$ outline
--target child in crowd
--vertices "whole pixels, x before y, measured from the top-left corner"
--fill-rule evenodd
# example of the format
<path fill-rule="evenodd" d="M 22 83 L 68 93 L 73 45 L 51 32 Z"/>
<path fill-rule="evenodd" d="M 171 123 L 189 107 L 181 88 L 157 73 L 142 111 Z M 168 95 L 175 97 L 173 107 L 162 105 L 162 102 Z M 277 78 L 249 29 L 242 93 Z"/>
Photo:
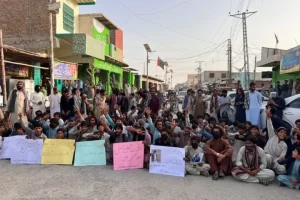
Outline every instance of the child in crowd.
<path fill-rule="evenodd" d="M 65 138 L 64 133 L 64 129 L 60 128 L 58 130 L 57 128 L 56 139 L 64 139 Z"/>
<path fill-rule="evenodd" d="M 292 153 L 292 157 L 289 157 L 288 159 L 280 161 L 277 162 L 281 165 L 282 165 L 286 164 L 287 170 L 288 168 L 287 175 L 279 175 L 277 178 L 281 186 L 286 186 L 290 188 L 300 190 L 300 147 L 297 147 Z"/>
<path fill-rule="evenodd" d="M 29 136 L 30 138 L 28 139 L 46 139 L 47 137 L 43 132 L 42 124 L 40 123 L 36 123 L 33 125 L 34 129 L 34 130 L 31 129 L 23 122 L 22 117 L 22 113 L 19 113 L 19 121 L 22 127 L 26 132 Z"/>
<path fill-rule="evenodd" d="M 63 128 L 64 124 L 64 122 L 62 118 L 61 120 L 61 116 L 59 112 L 55 112 L 57 113 L 54 113 L 54 117 L 58 122 L 58 124 L 59 128 Z"/>

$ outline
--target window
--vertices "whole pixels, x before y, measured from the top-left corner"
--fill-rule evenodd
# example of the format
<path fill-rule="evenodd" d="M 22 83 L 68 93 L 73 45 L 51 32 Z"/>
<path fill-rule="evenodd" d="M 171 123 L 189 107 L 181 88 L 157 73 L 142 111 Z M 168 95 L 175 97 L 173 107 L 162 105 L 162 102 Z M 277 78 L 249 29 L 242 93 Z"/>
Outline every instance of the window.
<path fill-rule="evenodd" d="M 215 76 L 215 74 L 213 73 L 209 73 L 209 78 L 214 78 Z"/>
<path fill-rule="evenodd" d="M 74 10 L 72 8 L 65 4 L 63 4 L 63 26 L 64 30 L 69 31 L 67 32 L 73 33 L 74 31 Z"/>
<path fill-rule="evenodd" d="M 288 103 L 287 107 L 294 108 L 300 108 L 300 98 L 298 98 L 294 100 L 289 104 Z"/>
<path fill-rule="evenodd" d="M 221 76 L 222 79 L 226 78 L 226 73 L 222 73 Z"/>

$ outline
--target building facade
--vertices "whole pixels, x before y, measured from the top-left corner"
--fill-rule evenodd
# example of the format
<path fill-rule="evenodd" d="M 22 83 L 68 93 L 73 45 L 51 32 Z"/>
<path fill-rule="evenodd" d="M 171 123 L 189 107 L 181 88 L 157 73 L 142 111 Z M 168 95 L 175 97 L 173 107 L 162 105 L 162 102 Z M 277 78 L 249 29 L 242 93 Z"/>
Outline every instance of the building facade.
<path fill-rule="evenodd" d="M 228 76 L 228 72 L 226 71 L 203 71 L 201 74 L 201 79 L 203 87 L 205 85 L 210 85 L 218 83 L 219 84 L 225 83 L 227 82 L 229 77 Z M 232 72 L 232 77 L 238 73 L 236 72 Z"/>
<path fill-rule="evenodd" d="M 123 62 L 123 32 L 105 16 L 102 14 L 92 14 L 80 15 L 79 10 L 80 6 L 96 4 L 96 0 L 57 0 L 53 2 L 59 7 L 59 12 L 53 15 L 54 55 L 56 59 L 79 64 L 77 71 L 78 79 L 96 84 L 100 80 L 104 83 L 109 92 L 111 92 L 110 84 L 113 83 L 113 87 L 122 88 L 124 82 L 131 85 L 135 83 L 135 77 L 132 70 L 123 70 L 129 66 Z M 11 0 L 9 1 L 0 1 L 0 28 L 3 29 L 4 41 L 5 44 L 28 50 L 37 52 L 41 54 L 49 55 L 50 43 L 50 28 L 48 5 L 49 0 L 34 0 L 21 2 L 18 0 Z M 63 80 L 57 80 L 56 85 L 60 86 Z M 56 64 L 53 69 L 56 70 Z"/>
<path fill-rule="evenodd" d="M 199 82 L 199 75 L 197 74 L 188 74 L 187 77 L 187 87 L 189 88 L 193 88 L 194 90 L 197 86 Z"/>

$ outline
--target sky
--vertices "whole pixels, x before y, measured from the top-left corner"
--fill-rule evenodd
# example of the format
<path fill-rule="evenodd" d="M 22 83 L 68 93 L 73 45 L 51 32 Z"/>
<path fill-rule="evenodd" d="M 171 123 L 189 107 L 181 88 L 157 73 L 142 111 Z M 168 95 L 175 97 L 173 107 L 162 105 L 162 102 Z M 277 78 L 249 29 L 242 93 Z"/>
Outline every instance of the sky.
<path fill-rule="evenodd" d="M 173 75 L 172 86 L 187 81 L 187 74 L 196 74 L 199 65 L 198 61 L 205 61 L 201 63 L 203 71 L 214 70 L 227 70 L 227 40 L 231 38 L 232 44 L 233 72 L 243 67 L 243 49 L 242 20 L 229 16 L 229 13 L 233 14 L 245 12 L 247 9 L 249 12 L 256 11 L 258 12 L 247 19 L 247 23 L 250 69 L 252 72 L 254 68 L 254 63 L 255 55 L 260 61 L 261 47 L 266 47 L 273 48 L 276 46 L 275 33 L 279 40 L 278 49 L 288 49 L 296 46 L 300 41 L 300 18 L 299 16 L 300 0 L 97 0 L 95 5 L 85 6 L 81 6 L 80 11 L 81 14 L 92 13 L 102 13 L 121 29 L 123 30 L 124 38 L 124 61 L 132 68 L 138 69 L 140 74 L 145 74 L 146 55 L 146 51 L 143 44 L 147 43 L 154 52 L 150 54 L 149 75 L 164 80 L 165 71 L 158 67 L 156 61 L 158 57 L 169 63 L 169 69 L 173 70 Z M 271 69 L 265 68 L 258 68 L 257 71 L 265 71 Z"/>

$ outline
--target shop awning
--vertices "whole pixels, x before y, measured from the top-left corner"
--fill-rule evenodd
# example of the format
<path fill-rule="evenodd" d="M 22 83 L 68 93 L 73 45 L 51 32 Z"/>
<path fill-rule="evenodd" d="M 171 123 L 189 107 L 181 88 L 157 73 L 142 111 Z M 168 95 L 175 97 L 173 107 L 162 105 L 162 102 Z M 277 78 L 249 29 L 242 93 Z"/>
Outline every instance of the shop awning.
<path fill-rule="evenodd" d="M 121 66 L 122 68 L 126 68 L 130 66 L 129 65 L 123 62 L 117 60 L 109 56 L 105 55 L 105 61 L 109 62 L 116 65 Z"/>

